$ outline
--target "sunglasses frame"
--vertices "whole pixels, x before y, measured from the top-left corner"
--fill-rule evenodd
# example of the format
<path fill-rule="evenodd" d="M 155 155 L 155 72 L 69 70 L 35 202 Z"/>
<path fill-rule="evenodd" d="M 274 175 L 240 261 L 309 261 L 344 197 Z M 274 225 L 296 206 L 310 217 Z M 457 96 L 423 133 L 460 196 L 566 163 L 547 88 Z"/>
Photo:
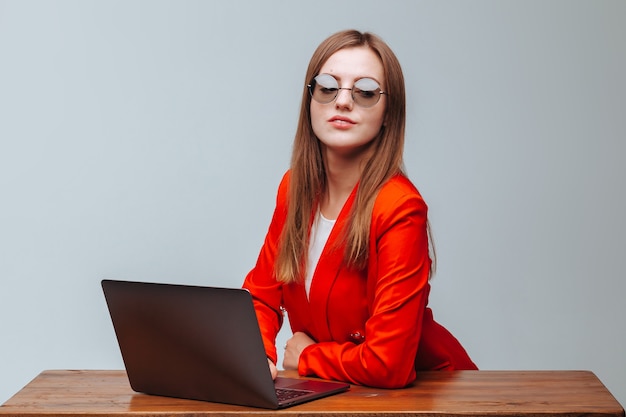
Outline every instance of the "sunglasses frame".
<path fill-rule="evenodd" d="M 328 104 L 336 100 L 338 96 L 340 90 L 349 90 L 351 94 L 350 94 L 354 103 L 359 106 L 365 108 L 369 108 L 375 106 L 379 102 L 382 95 L 387 93 L 382 90 L 378 82 L 370 77 L 366 77 L 356 80 L 351 88 L 343 87 L 339 87 L 339 83 L 337 79 L 330 74 L 323 73 L 317 75 L 307 86 L 310 96 L 312 99 L 321 104 Z M 355 97 L 354 90 L 357 83 L 362 80 L 370 80 L 376 83 L 378 92 L 376 101 L 370 105 L 364 105 L 358 101 Z M 329 77 L 335 80 L 337 87 L 333 87 L 335 90 L 335 94 L 330 100 L 326 101 L 321 101 L 315 98 L 314 94 L 314 90 L 315 86 L 320 83 L 316 80 L 321 76 Z M 363 90 L 356 87 L 358 90 L 365 91 L 375 92 L 377 90 Z"/>

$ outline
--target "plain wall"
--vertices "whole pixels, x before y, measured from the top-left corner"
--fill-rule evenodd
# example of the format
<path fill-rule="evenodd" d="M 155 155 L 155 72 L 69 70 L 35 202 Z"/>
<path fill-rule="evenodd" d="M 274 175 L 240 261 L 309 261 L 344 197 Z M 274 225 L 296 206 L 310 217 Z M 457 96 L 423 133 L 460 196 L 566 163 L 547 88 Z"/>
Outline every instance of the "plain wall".
<path fill-rule="evenodd" d="M 376 32 L 391 45 L 403 65 L 408 90 L 407 171 L 428 202 L 438 255 L 438 272 L 433 281 L 431 303 L 437 319 L 455 333 L 482 369 L 584 369 L 594 371 L 622 404 L 626 404 L 626 316 L 624 264 L 626 196 L 626 2 L 603 0 L 575 1 L 276 1 L 4 1 L 0 3 L 0 403 L 5 401 L 44 369 L 119 369 L 123 367 L 100 287 L 101 278 L 111 278 L 237 287 L 254 264 L 271 218 L 277 184 L 288 165 L 306 66 L 315 47 L 330 34 L 347 27 Z"/>

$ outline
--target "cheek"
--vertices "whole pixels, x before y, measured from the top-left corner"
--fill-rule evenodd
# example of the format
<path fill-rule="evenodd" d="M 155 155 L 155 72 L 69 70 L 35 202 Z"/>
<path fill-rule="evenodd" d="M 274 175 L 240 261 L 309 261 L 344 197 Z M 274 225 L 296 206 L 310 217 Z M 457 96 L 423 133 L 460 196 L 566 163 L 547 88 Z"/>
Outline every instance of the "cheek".
<path fill-rule="evenodd" d="M 383 111 L 378 111 L 370 114 L 368 118 L 368 125 L 372 131 L 378 132 L 382 127 L 384 123 L 385 116 L 385 112 Z"/>
<path fill-rule="evenodd" d="M 377 114 L 379 122 L 381 126 L 385 124 L 386 122 L 386 103 L 381 103 L 379 104 L 383 104 L 379 110 L 378 109 L 378 114 Z"/>
<path fill-rule="evenodd" d="M 324 120 L 323 113 L 319 107 L 319 105 L 312 103 L 310 107 L 311 126 L 315 135 L 319 137 L 319 132 L 323 124 Z"/>

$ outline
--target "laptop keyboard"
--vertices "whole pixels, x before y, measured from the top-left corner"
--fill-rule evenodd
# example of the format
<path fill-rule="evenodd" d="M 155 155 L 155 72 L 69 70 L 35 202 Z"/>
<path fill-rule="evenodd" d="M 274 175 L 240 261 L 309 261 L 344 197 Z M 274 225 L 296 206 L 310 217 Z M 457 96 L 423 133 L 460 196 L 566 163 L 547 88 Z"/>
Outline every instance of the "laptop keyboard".
<path fill-rule="evenodd" d="M 279 402 L 291 400 L 308 394 L 314 391 L 304 390 L 292 389 L 276 388 L 276 394 Z"/>

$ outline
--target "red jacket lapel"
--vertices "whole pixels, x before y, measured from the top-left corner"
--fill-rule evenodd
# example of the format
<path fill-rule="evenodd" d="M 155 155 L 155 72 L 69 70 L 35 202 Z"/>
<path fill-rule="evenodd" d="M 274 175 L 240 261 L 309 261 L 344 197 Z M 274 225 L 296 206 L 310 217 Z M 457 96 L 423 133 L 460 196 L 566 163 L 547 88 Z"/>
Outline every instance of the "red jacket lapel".
<path fill-rule="evenodd" d="M 312 316 L 317 318 L 314 323 L 315 334 L 311 335 L 319 342 L 327 340 L 332 340 L 328 317 L 328 295 L 331 291 L 334 284 L 343 269 L 343 263 L 346 246 L 343 241 L 343 234 L 344 227 L 349 219 L 350 212 L 354 202 L 357 187 L 355 187 L 343 207 L 339 215 L 321 255 L 314 273 L 309 295 L 309 306 Z"/>

